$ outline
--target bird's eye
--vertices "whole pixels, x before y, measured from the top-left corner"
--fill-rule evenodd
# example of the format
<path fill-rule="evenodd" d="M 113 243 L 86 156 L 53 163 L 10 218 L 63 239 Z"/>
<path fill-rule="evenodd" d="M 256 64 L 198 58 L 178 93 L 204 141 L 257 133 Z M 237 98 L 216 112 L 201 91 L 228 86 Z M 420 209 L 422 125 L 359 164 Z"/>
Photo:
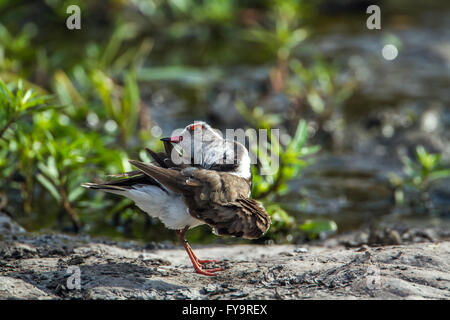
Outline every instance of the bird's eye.
<path fill-rule="evenodd" d="M 196 124 L 194 126 L 193 124 L 190 128 L 190 131 L 194 131 L 196 128 L 200 128 L 203 126 L 200 124 Z"/>

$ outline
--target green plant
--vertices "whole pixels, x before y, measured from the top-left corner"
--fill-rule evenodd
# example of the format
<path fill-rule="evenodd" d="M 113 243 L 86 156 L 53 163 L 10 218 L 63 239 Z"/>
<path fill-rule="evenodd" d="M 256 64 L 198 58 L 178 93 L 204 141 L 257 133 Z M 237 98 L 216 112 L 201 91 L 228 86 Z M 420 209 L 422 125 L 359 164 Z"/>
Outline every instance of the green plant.
<path fill-rule="evenodd" d="M 287 183 L 294 178 L 298 177 L 302 169 L 309 165 L 309 161 L 304 158 L 319 151 L 320 146 L 306 146 L 307 136 L 307 122 L 300 119 L 294 136 L 289 138 L 290 142 L 285 145 L 280 144 L 271 133 L 268 145 L 268 153 L 262 153 L 257 149 L 253 150 L 259 157 L 262 167 L 271 167 L 272 165 L 269 154 L 278 154 L 279 168 L 271 175 L 260 176 L 254 169 L 254 183 L 255 187 L 252 192 L 253 196 L 258 199 L 281 196 L 288 188 Z"/>
<path fill-rule="evenodd" d="M 270 56 L 276 58 L 276 64 L 271 70 L 270 74 L 272 87 L 275 92 L 284 91 L 289 74 L 288 65 L 292 55 L 293 50 L 301 44 L 309 36 L 309 31 L 305 26 L 304 19 L 306 14 L 310 12 L 302 2 L 286 0 L 279 0 L 274 3 L 267 20 L 270 21 L 269 27 L 257 26 L 251 28 L 243 34 L 244 39 L 251 41 L 255 41 L 264 44 L 264 49 L 268 51 Z"/>
<path fill-rule="evenodd" d="M 31 212 L 33 196 L 36 192 L 36 182 L 48 191 L 63 211 L 67 212 L 75 228 L 79 228 L 81 224 L 80 219 L 74 204 L 84 194 L 80 184 L 88 180 L 89 176 L 93 176 L 97 167 L 103 166 L 113 172 L 130 170 L 125 153 L 120 151 L 111 150 L 104 145 L 109 141 L 94 132 L 83 132 L 73 120 L 65 112 L 64 108 L 50 104 L 50 97 L 37 94 L 33 89 L 25 89 L 22 82 L 7 84 L 0 80 L 0 148 L 1 152 L 0 171 L 0 176 L 3 182 L 2 187 L 8 195 L 11 189 L 19 189 L 22 193 L 24 212 Z"/>
<path fill-rule="evenodd" d="M 330 119 L 336 108 L 342 106 L 345 101 L 351 96 L 356 87 L 356 82 L 354 78 L 350 78 L 345 81 L 338 81 L 337 77 L 338 73 L 337 67 L 322 60 L 318 59 L 310 65 L 306 66 L 299 59 L 290 59 L 289 64 L 290 75 L 288 78 L 285 90 L 287 94 L 298 108 L 305 104 L 309 106 L 311 111 L 319 121 L 319 125 L 323 125 L 325 121 Z"/>
<path fill-rule="evenodd" d="M 4 137 L 8 130 L 20 120 L 27 116 L 50 108 L 48 104 L 49 98 L 48 96 L 37 96 L 37 93 L 32 89 L 25 90 L 22 81 L 18 81 L 17 84 L 12 84 L 8 87 L 0 78 L 0 103 L 1 107 L 0 112 L 0 139 L 9 139 Z"/>
<path fill-rule="evenodd" d="M 0 148 L 1 152 L 0 169 L 0 178 L 4 181 L 3 188 L 14 179 L 14 174 L 18 171 L 23 172 L 23 182 L 20 183 L 20 190 L 25 199 L 24 206 L 26 212 L 30 212 L 31 208 L 31 196 L 33 184 L 32 173 L 32 169 L 35 162 L 39 147 L 39 142 L 33 137 L 28 134 L 32 131 L 32 127 L 29 122 L 31 117 L 35 114 L 55 107 L 48 104 L 50 98 L 47 96 L 38 96 L 36 92 L 32 89 L 25 89 L 22 81 L 6 85 L 0 78 Z"/>
<path fill-rule="evenodd" d="M 295 218 L 288 213 L 279 202 L 289 189 L 289 181 L 299 178 L 303 169 L 311 164 L 311 156 L 315 154 L 320 150 L 320 146 L 307 146 L 308 131 L 307 130 L 307 123 L 304 119 L 299 121 L 294 135 L 284 139 L 290 142 L 282 144 L 278 141 L 277 136 L 271 134 L 271 128 L 275 126 L 281 120 L 279 116 L 270 114 L 266 114 L 260 109 L 254 110 L 257 108 L 250 109 L 241 101 L 237 101 L 235 105 L 237 109 L 254 127 L 266 129 L 269 131 L 267 145 L 267 151 L 262 152 L 259 144 L 251 145 L 251 150 L 258 158 L 258 166 L 252 166 L 253 182 L 252 197 L 257 199 L 263 202 L 272 220 L 272 224 L 268 235 L 279 240 L 282 234 L 287 234 L 291 236 L 285 239 L 291 239 L 300 233 L 304 234 L 311 239 L 315 239 L 319 234 L 323 233 L 330 234 L 336 232 L 337 226 L 334 221 L 326 220 L 311 220 L 305 221 L 302 225 L 298 223 Z M 273 168 L 275 165 L 276 169 L 272 174 L 266 175 L 261 174 L 261 168 Z M 276 160 L 270 156 L 276 154 Z M 274 160 L 278 161 L 278 166 L 273 162 Z"/>
<path fill-rule="evenodd" d="M 407 179 L 407 182 L 416 187 L 421 189 L 426 188 L 428 184 L 435 180 L 450 177 L 450 169 L 442 167 L 441 162 L 442 154 L 436 154 L 428 153 L 423 146 L 418 146 L 416 149 L 416 157 L 418 162 L 415 162 L 406 156 L 402 158 L 404 165 L 405 165 L 404 170 L 409 179 Z"/>
<path fill-rule="evenodd" d="M 107 77 L 104 73 L 96 69 L 92 74 L 91 79 L 98 95 L 100 96 L 102 104 L 107 112 L 107 116 L 115 122 L 119 129 L 119 140 L 122 147 L 126 148 L 130 140 L 137 131 L 138 122 L 138 116 L 140 108 L 140 102 L 139 93 L 134 72 L 127 73 L 125 80 L 125 84 L 123 88 L 114 83 L 111 78 Z"/>
<path fill-rule="evenodd" d="M 40 154 L 37 166 L 38 171 L 36 178 L 49 192 L 64 211 L 68 213 L 75 230 L 80 229 L 81 223 L 75 204 L 85 192 L 80 186 L 89 176 L 93 175 L 92 168 L 103 164 L 115 170 L 130 170 L 129 166 L 126 162 L 126 154 L 116 151 L 111 151 L 104 148 L 100 138 L 97 134 L 93 133 L 67 132 L 62 136 L 55 137 L 51 132 L 46 131 L 43 138 L 45 142 L 43 146 L 44 151 Z M 69 130 L 76 130 L 75 126 L 71 126 Z M 38 119 L 35 123 L 42 126 Z M 52 115 L 49 120 L 52 121 L 52 118 L 58 115 Z M 47 120 L 40 119 L 42 122 Z"/>
<path fill-rule="evenodd" d="M 408 193 L 413 195 L 410 200 L 413 201 L 417 194 L 420 196 L 418 198 L 426 208 L 428 203 L 428 189 L 432 183 L 438 180 L 450 178 L 450 169 L 441 163 L 441 154 L 434 154 L 427 152 L 423 146 L 417 146 L 415 154 L 415 159 L 406 156 L 402 156 L 403 170 L 406 176 L 402 177 L 393 173 L 390 174 L 390 182 L 394 189 L 396 204 L 401 206 L 409 202 L 404 195 Z"/>
<path fill-rule="evenodd" d="M 317 238 L 322 234 L 327 235 L 333 234 L 337 231 L 338 227 L 335 222 L 331 220 L 315 219 L 310 219 L 312 220 L 307 220 L 297 228 L 301 231 L 306 234 L 308 238 L 313 240 Z"/>

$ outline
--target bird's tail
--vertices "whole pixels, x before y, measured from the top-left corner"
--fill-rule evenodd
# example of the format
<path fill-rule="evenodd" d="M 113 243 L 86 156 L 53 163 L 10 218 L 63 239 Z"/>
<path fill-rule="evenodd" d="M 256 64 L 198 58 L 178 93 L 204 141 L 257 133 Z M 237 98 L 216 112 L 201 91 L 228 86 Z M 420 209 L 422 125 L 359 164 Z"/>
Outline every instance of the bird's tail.
<path fill-rule="evenodd" d="M 137 170 L 119 174 L 109 175 L 109 177 L 120 178 L 123 179 L 115 179 L 111 181 L 100 183 L 83 183 L 81 186 L 86 188 L 99 190 L 112 193 L 124 195 L 128 191 L 137 185 L 151 185 L 156 186 L 164 190 L 165 189 L 157 180 L 146 174 L 141 170 Z M 167 155 L 164 153 L 159 153 L 155 152 L 148 148 L 146 148 L 147 153 L 152 157 L 154 163 L 158 164 L 160 166 L 157 168 L 167 168 Z M 154 167 L 153 165 L 150 167 Z"/>
<path fill-rule="evenodd" d="M 81 186 L 86 188 L 100 190 L 106 192 L 108 192 L 118 194 L 122 194 L 125 192 L 127 192 L 128 188 L 120 186 L 114 185 L 105 184 L 87 183 L 83 183 Z"/>

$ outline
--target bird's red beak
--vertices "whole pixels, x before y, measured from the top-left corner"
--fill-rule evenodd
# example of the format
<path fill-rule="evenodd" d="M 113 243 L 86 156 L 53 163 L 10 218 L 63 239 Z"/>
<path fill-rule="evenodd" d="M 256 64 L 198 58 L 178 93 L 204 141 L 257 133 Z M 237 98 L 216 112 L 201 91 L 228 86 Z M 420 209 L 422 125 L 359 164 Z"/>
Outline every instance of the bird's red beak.
<path fill-rule="evenodd" d="M 162 141 L 165 141 L 174 143 L 178 143 L 182 141 L 183 140 L 183 136 L 175 136 L 171 137 L 168 137 L 159 139 Z"/>

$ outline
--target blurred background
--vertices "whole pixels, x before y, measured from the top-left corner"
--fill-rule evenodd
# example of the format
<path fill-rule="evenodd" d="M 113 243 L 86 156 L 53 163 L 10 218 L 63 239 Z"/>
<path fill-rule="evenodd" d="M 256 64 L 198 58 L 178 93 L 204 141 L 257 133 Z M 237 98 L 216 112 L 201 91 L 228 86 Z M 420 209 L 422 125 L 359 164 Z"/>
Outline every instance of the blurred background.
<path fill-rule="evenodd" d="M 175 241 L 175 234 L 144 214 L 127 199 L 83 189 L 79 184 L 131 169 L 127 159 L 149 160 L 143 151 L 144 147 L 163 150 L 159 138 L 196 120 L 203 120 L 218 128 L 280 128 L 280 145 L 269 139 L 272 150 L 280 152 L 281 166 L 274 176 L 259 176 L 259 167 L 270 160 L 260 156 L 258 165 L 253 167 L 254 179 L 253 197 L 263 202 L 272 217 L 273 225 L 261 242 L 294 243 L 324 238 L 377 225 L 448 226 L 450 219 L 450 5 L 449 1 L 323 0 L 236 1 L 207 0 L 142 0 L 38 1 L 0 0 L 0 210 L 12 217 L 30 231 L 50 230 L 160 243 Z M 199 243 L 237 242 L 242 240 L 214 237 L 208 227 L 199 227 L 189 232 L 189 240 Z M 381 7 L 381 30 L 368 30 L 366 8 L 373 3 Z M 74 4 L 81 8 L 81 30 L 69 30 L 66 25 L 68 6 Z M 382 49 L 387 44 L 396 45 L 399 55 L 391 62 L 382 57 Z"/>

